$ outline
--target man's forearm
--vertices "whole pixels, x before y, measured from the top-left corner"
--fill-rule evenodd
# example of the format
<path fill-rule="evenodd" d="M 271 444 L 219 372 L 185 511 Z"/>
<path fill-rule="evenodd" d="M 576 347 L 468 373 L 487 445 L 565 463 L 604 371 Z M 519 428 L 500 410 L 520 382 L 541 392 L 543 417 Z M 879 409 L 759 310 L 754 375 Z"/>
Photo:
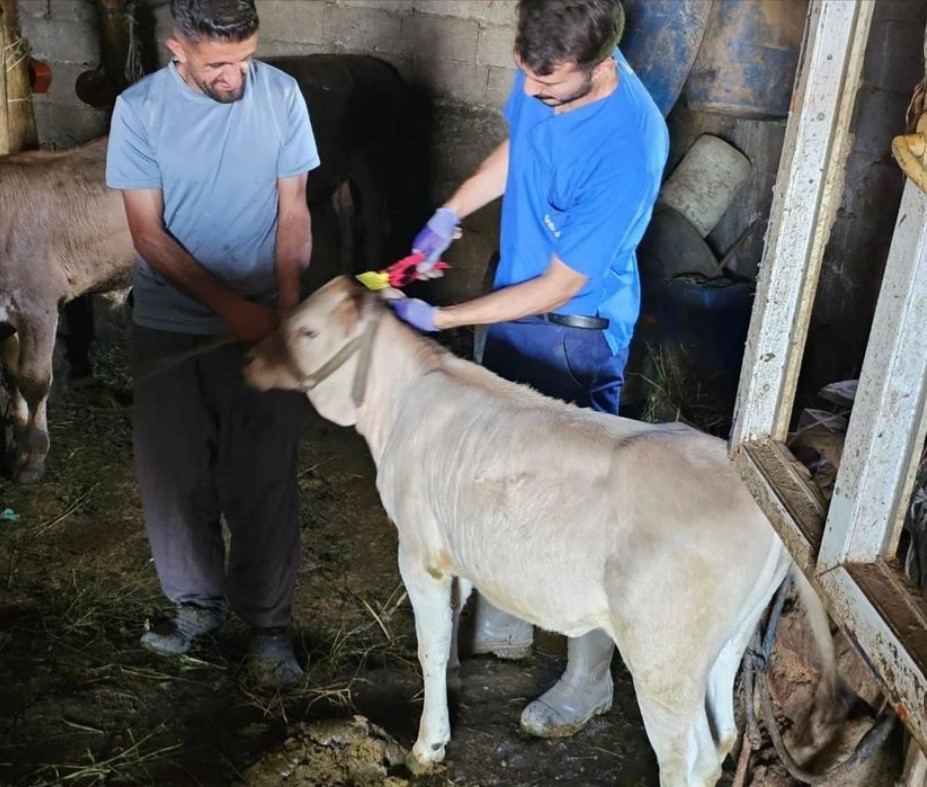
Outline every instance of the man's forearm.
<path fill-rule="evenodd" d="M 486 158 L 473 175 L 464 182 L 444 205 L 455 212 L 460 219 L 467 216 L 502 195 L 505 190 L 508 169 L 509 151 L 509 142 L 507 138 Z"/>
<path fill-rule="evenodd" d="M 308 209 L 304 211 L 294 211 L 281 217 L 278 224 L 277 237 L 276 266 L 279 295 L 279 305 L 282 315 L 287 315 L 298 305 L 300 298 L 300 288 L 301 272 L 309 266 L 312 247 L 311 218 Z"/>
<path fill-rule="evenodd" d="M 555 310 L 568 301 L 570 296 L 558 290 L 552 289 L 542 276 L 523 283 L 501 289 L 489 294 L 464 303 L 438 309 L 435 318 L 436 328 L 444 329 L 466 325 L 483 325 L 514 320 Z"/>
<path fill-rule="evenodd" d="M 570 268 L 554 255 L 548 267 L 542 275 L 519 284 L 513 285 L 461 304 L 437 309 L 434 318 L 434 325 L 438 330 L 467 325 L 482 325 L 509 321 L 557 310 L 572 299 L 575 294 L 581 290 L 587 280 L 586 276 Z"/>
<path fill-rule="evenodd" d="M 174 286 L 224 318 L 232 310 L 244 299 L 228 288 L 204 268 L 165 231 L 153 231 L 135 239 L 136 248 L 146 262 Z"/>

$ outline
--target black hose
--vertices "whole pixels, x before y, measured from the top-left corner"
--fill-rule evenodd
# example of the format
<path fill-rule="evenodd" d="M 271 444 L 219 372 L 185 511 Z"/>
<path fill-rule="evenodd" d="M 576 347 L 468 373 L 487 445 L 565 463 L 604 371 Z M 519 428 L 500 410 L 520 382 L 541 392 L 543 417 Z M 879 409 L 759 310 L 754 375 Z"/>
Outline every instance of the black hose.
<path fill-rule="evenodd" d="M 763 642 L 763 651 L 761 655 L 748 650 L 747 671 L 756 673 L 761 709 L 765 724 L 777 753 L 789 774 L 796 780 L 808 785 L 823 785 L 836 777 L 844 775 L 866 760 L 886 742 L 898 718 L 890 707 L 877 718 L 873 725 L 862 738 L 848 758 L 822 774 L 813 774 L 803 770 L 794 760 L 786 748 L 776 723 L 766 675 L 771 658 L 778 623 L 791 582 L 791 577 L 787 577 L 780 587 L 774 603 Z M 752 695 L 747 694 L 747 720 L 750 725 L 753 712 Z"/>
<path fill-rule="evenodd" d="M 751 749 L 755 751 L 760 747 L 761 739 L 755 708 L 755 678 L 758 670 L 765 670 L 765 664 L 760 650 L 761 644 L 759 629 L 754 634 L 752 643 L 746 654 L 747 660 L 744 677 L 744 686 L 746 729 L 746 740 L 744 745 L 749 745 Z"/>
<path fill-rule="evenodd" d="M 822 774 L 812 774 L 802 769 L 793 759 L 785 746 L 777 726 L 767 683 L 766 674 L 760 671 L 758 678 L 760 701 L 765 724 L 777 753 L 789 774 L 796 780 L 808 785 L 821 785 L 829 783 L 836 777 L 845 775 L 868 758 L 886 742 L 895 725 L 897 718 L 896 714 L 890 709 L 883 713 L 856 746 L 852 754 L 845 760 Z"/>

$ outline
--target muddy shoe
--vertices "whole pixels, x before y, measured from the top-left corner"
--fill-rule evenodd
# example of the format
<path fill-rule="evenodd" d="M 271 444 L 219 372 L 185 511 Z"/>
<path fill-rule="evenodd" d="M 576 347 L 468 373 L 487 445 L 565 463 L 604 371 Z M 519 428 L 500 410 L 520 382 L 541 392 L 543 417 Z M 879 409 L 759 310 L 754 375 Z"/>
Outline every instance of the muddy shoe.
<path fill-rule="evenodd" d="M 227 611 L 188 604 L 182 604 L 177 607 L 175 616 L 147 631 L 140 639 L 140 643 L 143 647 L 160 655 L 179 655 L 188 652 L 196 638 L 216 630 L 224 624 L 227 618 Z"/>
<path fill-rule="evenodd" d="M 304 673 L 296 659 L 289 637 L 285 628 L 270 628 L 266 629 L 254 629 L 247 657 L 247 669 L 251 677 L 260 688 L 281 689 L 293 686 L 303 679 Z"/>
<path fill-rule="evenodd" d="M 573 735 L 585 726 L 593 716 L 604 714 L 611 709 L 613 697 L 613 681 L 610 673 L 606 672 L 600 679 L 575 683 L 566 678 L 561 678 L 550 690 L 527 706 L 522 714 L 520 723 L 523 731 L 538 737 L 565 737 Z"/>

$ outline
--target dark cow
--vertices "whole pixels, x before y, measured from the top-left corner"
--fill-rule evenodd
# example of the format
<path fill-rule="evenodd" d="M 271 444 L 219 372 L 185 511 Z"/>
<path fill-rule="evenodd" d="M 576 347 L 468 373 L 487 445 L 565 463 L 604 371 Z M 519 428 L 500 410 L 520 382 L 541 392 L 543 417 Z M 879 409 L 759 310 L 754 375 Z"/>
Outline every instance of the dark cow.
<path fill-rule="evenodd" d="M 382 267 L 405 253 L 421 213 L 411 205 L 428 192 L 417 184 L 423 177 L 409 151 L 417 144 L 411 135 L 422 132 L 420 123 L 409 116 L 415 111 L 408 86 L 393 65 L 369 55 L 316 55 L 270 58 L 264 60 L 296 78 L 309 108 L 322 164 L 310 174 L 308 182 L 310 208 L 331 198 L 339 218 L 341 267 L 344 274 Z"/>

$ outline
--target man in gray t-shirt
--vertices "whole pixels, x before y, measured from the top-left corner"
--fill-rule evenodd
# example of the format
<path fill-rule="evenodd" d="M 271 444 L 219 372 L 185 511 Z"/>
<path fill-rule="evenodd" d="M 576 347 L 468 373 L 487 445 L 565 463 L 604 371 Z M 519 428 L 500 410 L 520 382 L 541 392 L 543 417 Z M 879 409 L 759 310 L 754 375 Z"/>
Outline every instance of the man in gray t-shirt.
<path fill-rule="evenodd" d="M 146 526 L 162 589 L 177 609 L 171 618 L 143 635 L 142 645 L 161 654 L 186 653 L 195 638 L 221 626 L 231 607 L 253 630 L 248 663 L 259 684 L 282 687 L 303 676 L 287 635 L 299 550 L 297 459 L 299 432 L 306 410 L 305 397 L 288 391 L 260 393 L 246 387 L 240 374 L 245 346 L 268 335 L 299 300 L 300 271 L 310 263 L 311 233 L 306 197 L 307 172 L 320 165 L 307 108 L 294 79 L 252 58 L 257 44 L 258 20 L 253 0 L 172 0 L 171 64 L 126 90 L 116 102 L 108 148 L 107 185 L 121 190 L 138 256 L 133 292 L 132 368 L 136 379 L 133 414 L 135 456 Z M 160 361 L 197 346 L 223 333 L 237 340 L 155 372 Z M 223 515 L 230 532 L 228 569 L 220 522 Z"/>

